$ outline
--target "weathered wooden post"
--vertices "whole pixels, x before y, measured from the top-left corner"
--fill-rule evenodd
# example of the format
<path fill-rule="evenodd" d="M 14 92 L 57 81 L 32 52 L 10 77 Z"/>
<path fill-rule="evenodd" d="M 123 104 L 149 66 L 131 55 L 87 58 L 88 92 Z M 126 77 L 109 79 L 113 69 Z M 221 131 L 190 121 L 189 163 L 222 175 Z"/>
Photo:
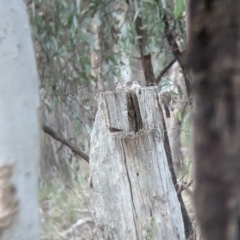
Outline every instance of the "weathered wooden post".
<path fill-rule="evenodd" d="M 124 89 L 102 93 L 94 126 L 91 137 L 90 170 L 91 175 L 92 201 L 99 239 L 120 240 L 151 239 L 165 240 L 185 239 L 183 221 L 180 207 L 171 177 L 164 149 L 164 144 L 163 119 L 161 107 L 158 100 L 157 88 L 153 87 L 146 88 L 138 88 L 134 90 Z"/>

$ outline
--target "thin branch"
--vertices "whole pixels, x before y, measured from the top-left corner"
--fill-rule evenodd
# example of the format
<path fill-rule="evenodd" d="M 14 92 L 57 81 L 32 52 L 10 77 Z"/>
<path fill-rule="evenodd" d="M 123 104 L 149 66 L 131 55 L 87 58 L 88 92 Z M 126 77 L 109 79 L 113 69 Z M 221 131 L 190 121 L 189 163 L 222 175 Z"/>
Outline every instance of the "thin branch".
<path fill-rule="evenodd" d="M 169 27 L 169 24 L 166 13 L 164 13 L 163 18 L 162 18 L 164 22 L 165 26 L 164 32 L 167 40 L 168 44 L 171 48 L 172 53 L 176 59 L 179 63 L 179 64 L 182 69 L 183 74 L 187 91 L 187 95 L 189 100 L 191 99 L 191 86 L 188 68 L 187 69 L 186 65 L 183 60 L 183 52 L 181 52 L 175 39 L 172 32 Z"/>
<path fill-rule="evenodd" d="M 154 86 L 155 84 L 155 77 L 153 72 L 153 68 L 151 58 L 151 54 L 147 54 L 147 55 L 144 54 L 144 50 L 146 46 L 147 42 L 147 35 L 146 31 L 142 29 L 142 20 L 138 15 L 135 21 L 135 27 L 138 37 L 138 41 L 140 50 L 142 65 L 145 77 L 147 87 L 148 86 Z"/>
<path fill-rule="evenodd" d="M 178 181 L 178 193 L 180 193 L 185 190 L 186 190 L 189 195 L 192 196 L 193 196 L 193 192 L 190 188 L 191 184 L 192 186 L 193 181 L 191 181 L 188 183 L 187 183 L 183 181 Z"/>
<path fill-rule="evenodd" d="M 51 128 L 45 125 L 43 125 L 42 128 L 42 130 L 56 140 L 60 142 L 70 148 L 72 151 L 73 152 L 78 155 L 82 158 L 89 163 L 89 156 L 86 154 L 76 146 L 63 137 L 58 134 Z"/>
<path fill-rule="evenodd" d="M 164 147 L 168 163 L 169 168 L 171 175 L 172 180 L 177 194 L 178 200 L 180 204 L 182 214 L 183 218 L 185 233 L 187 239 L 192 239 L 194 240 L 196 238 L 190 238 L 191 235 L 193 231 L 193 227 L 187 211 L 181 195 L 181 192 L 177 191 L 179 190 L 177 179 L 173 168 L 173 163 L 170 145 L 166 126 L 165 121 L 163 121 L 164 135 L 164 139 L 165 139 L 164 143 Z"/>
<path fill-rule="evenodd" d="M 164 67 L 156 78 L 155 82 L 157 83 L 155 84 L 159 84 L 159 83 L 162 77 L 171 67 L 176 61 L 176 59 L 173 59 L 168 65 Z"/>
<path fill-rule="evenodd" d="M 84 224 L 90 223 L 94 223 L 92 218 L 88 217 L 84 219 L 80 219 L 70 227 L 68 229 L 61 233 L 62 236 L 65 236 L 72 233 L 76 228 L 82 226 Z"/>
<path fill-rule="evenodd" d="M 178 46 L 177 42 L 176 42 L 172 32 L 169 28 L 169 25 L 168 20 L 166 14 L 164 14 L 163 19 L 165 25 L 165 29 L 164 30 L 165 36 L 167 40 L 168 44 L 171 48 L 173 54 L 175 58 L 179 61 L 182 54 Z"/>

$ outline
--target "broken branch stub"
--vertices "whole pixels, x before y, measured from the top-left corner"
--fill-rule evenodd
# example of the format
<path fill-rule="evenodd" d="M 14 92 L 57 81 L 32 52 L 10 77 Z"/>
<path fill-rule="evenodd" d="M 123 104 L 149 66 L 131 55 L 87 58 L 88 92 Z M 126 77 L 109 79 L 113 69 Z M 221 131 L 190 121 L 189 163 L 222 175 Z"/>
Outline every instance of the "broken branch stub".
<path fill-rule="evenodd" d="M 163 128 L 163 120 L 162 111 L 158 101 L 157 88 L 153 87 L 149 88 L 141 88 L 134 90 L 128 90 L 124 89 L 111 92 L 102 93 L 98 111 L 92 133 L 91 138 L 90 167 L 91 174 L 92 200 L 95 219 L 100 239 L 117 239 L 121 240 L 150 239 L 185 239 L 183 222 L 180 207 L 172 181 L 164 149 Z"/>

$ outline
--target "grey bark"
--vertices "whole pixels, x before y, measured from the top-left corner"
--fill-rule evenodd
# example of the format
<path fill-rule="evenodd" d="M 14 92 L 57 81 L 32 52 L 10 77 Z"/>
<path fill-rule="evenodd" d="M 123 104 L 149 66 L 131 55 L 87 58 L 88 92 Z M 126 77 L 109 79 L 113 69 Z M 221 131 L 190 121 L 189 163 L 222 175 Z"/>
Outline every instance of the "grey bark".
<path fill-rule="evenodd" d="M 33 47 L 31 39 L 27 13 L 23 1 L 10 0 L 6 1 L 0 1 L 0 102 L 0 200 L 0 240 L 39 240 L 38 202 L 37 195 L 38 163 L 40 155 L 39 128 L 37 109 L 39 107 L 38 84 L 38 78 Z"/>
<path fill-rule="evenodd" d="M 92 201 L 95 219 L 99 235 L 99 239 L 127 239 L 131 240 L 140 239 L 185 239 L 183 222 L 180 207 L 171 177 L 164 149 L 163 117 L 162 112 L 157 95 L 156 88 L 140 88 L 135 90 L 129 90 L 123 89 L 118 91 L 102 93 L 98 111 L 92 133 L 91 138 L 90 165 L 90 185 L 92 189 Z"/>
<path fill-rule="evenodd" d="M 187 92 L 185 84 L 182 73 L 180 71 L 180 67 L 178 63 L 175 63 L 170 70 L 168 75 L 171 80 L 174 82 L 173 86 L 168 90 L 179 93 L 177 94 L 179 95 L 174 96 L 174 100 L 172 104 L 173 110 L 170 120 L 166 118 L 166 122 L 169 139 L 173 161 L 174 167 L 176 173 L 178 178 L 182 178 L 186 172 L 186 166 L 184 162 L 184 157 L 181 148 L 180 136 L 182 129 L 182 123 L 183 119 L 179 119 L 177 115 L 179 113 L 181 113 L 182 117 L 183 118 L 186 111 L 186 107 L 188 99 L 187 98 Z"/>

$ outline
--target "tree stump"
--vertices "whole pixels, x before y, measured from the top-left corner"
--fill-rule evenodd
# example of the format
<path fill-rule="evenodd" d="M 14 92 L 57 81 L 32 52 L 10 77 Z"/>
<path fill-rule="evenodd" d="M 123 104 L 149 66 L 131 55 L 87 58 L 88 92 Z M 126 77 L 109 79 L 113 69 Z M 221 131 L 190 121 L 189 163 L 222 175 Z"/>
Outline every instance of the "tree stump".
<path fill-rule="evenodd" d="M 122 89 L 111 92 L 106 92 L 101 94 L 98 112 L 97 113 L 91 137 L 90 168 L 90 185 L 92 189 L 91 202 L 93 206 L 95 220 L 99 235 L 99 239 L 121 240 L 150 239 L 165 239 L 170 240 L 181 239 L 185 239 L 184 229 L 182 216 L 177 196 L 171 177 L 164 148 L 163 116 L 161 107 L 158 100 L 157 87 L 149 87 L 147 88 L 139 88 L 134 90 L 126 89 Z"/>

